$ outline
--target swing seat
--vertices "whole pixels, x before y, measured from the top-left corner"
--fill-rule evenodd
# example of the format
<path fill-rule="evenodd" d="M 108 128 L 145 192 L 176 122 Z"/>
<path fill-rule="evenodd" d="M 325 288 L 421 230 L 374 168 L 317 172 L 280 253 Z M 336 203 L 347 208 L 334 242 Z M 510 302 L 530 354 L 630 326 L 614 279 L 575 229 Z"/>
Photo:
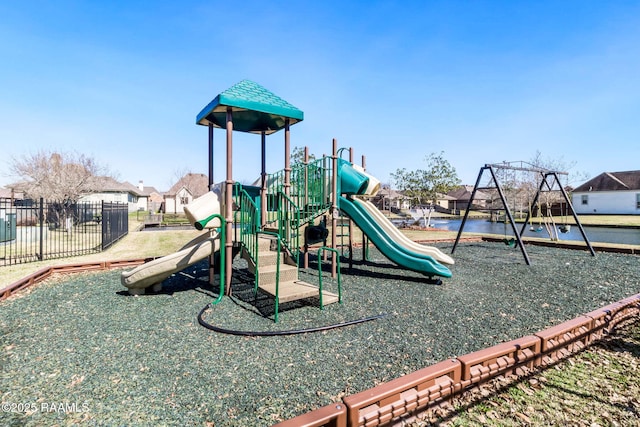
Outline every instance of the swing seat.
<path fill-rule="evenodd" d="M 506 238 L 502 240 L 505 244 L 506 245 L 510 247 L 514 247 L 516 242 L 514 238 L 512 238 L 508 239 Z"/>

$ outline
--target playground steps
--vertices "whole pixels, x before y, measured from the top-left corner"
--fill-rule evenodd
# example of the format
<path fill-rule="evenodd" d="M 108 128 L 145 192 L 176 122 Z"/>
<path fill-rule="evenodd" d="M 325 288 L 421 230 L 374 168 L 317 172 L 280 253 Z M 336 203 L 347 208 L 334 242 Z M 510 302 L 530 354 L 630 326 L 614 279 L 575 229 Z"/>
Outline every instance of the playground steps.
<path fill-rule="evenodd" d="M 260 258 L 258 270 L 258 283 L 260 287 L 267 286 L 276 282 L 277 266 L 276 264 L 267 264 Z M 279 271 L 279 282 L 293 282 L 298 280 L 298 276 L 297 267 L 282 263 L 281 260 Z"/>
<path fill-rule="evenodd" d="M 292 281 L 288 282 L 280 282 L 279 289 L 279 302 L 282 303 L 293 301 L 306 298 L 318 298 L 319 294 L 319 290 L 317 286 L 301 281 Z M 334 293 L 326 291 L 323 291 L 323 305 L 325 305 L 338 302 L 338 295 Z M 275 283 L 266 285 L 260 285 L 259 288 L 273 296 L 276 294 Z"/>
<path fill-rule="evenodd" d="M 249 256 L 243 256 L 248 262 L 250 272 L 258 276 L 258 287 L 267 293 L 275 297 L 276 295 L 276 277 L 278 268 L 277 261 L 278 257 L 277 246 L 274 239 L 270 237 L 260 237 L 258 240 L 258 271 Z M 280 255 L 279 277 L 278 298 L 280 303 L 288 302 L 308 298 L 319 298 L 319 288 L 316 286 L 303 281 L 298 280 L 298 270 L 297 266 L 286 263 L 288 257 L 283 251 Z M 323 291 L 322 296 L 322 302 L 324 306 L 338 301 L 338 295 L 327 291 Z"/>

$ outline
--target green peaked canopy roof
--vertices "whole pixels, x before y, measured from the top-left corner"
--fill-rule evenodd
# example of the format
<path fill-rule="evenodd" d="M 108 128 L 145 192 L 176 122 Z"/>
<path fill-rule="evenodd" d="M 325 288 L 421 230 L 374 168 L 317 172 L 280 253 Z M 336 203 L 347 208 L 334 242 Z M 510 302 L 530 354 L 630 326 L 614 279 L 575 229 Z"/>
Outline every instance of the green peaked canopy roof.
<path fill-rule="evenodd" d="M 291 125 L 303 120 L 304 113 L 300 110 L 255 82 L 248 80 L 243 80 L 216 96 L 197 116 L 196 123 L 207 126 L 212 123 L 215 127 L 226 128 L 226 112 L 228 107 L 232 108 L 234 130 L 245 132 L 271 134 L 285 127 L 285 119 L 289 119 Z"/>

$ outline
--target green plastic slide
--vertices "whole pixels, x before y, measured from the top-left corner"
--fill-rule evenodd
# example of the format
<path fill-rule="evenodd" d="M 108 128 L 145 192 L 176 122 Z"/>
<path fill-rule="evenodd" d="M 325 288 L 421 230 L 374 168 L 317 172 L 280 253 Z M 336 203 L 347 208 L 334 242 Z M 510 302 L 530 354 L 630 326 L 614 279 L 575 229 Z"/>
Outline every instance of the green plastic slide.
<path fill-rule="evenodd" d="M 367 212 L 376 225 L 381 228 L 385 235 L 399 246 L 409 251 L 410 254 L 422 255 L 426 255 L 431 257 L 440 263 L 454 265 L 454 260 L 450 256 L 441 252 L 438 248 L 417 243 L 406 236 L 386 217 L 382 213 L 374 204 L 367 200 L 357 198 L 353 198 L 352 201 L 357 204 L 360 209 Z"/>
<path fill-rule="evenodd" d="M 366 191 L 369 183 L 368 177 L 354 168 L 350 163 L 342 159 L 338 159 L 338 172 L 340 185 L 338 191 L 341 194 L 357 195 L 362 194 Z"/>
<path fill-rule="evenodd" d="M 386 234 L 376 221 L 367 211 L 361 208 L 351 200 L 343 196 L 339 196 L 339 209 L 349 216 L 362 230 L 369 238 L 374 245 L 389 259 L 400 266 L 429 276 L 439 276 L 447 278 L 452 276 L 451 271 L 431 257 L 426 255 L 417 254 L 398 244 Z"/>

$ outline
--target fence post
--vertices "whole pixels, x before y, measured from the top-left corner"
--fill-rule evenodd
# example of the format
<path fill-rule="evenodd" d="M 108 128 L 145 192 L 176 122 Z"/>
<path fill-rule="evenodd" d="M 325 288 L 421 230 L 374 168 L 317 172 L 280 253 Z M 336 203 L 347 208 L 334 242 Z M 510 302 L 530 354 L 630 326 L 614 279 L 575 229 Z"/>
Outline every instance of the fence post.
<path fill-rule="evenodd" d="M 106 226 L 108 219 L 109 221 L 109 216 L 104 214 L 104 200 L 100 200 L 100 216 L 102 219 L 100 226 L 102 228 L 102 232 L 100 234 L 100 247 L 104 252 L 104 236 L 107 231 L 106 229 L 107 225 Z"/>
<path fill-rule="evenodd" d="M 38 258 L 41 262 L 43 260 L 43 256 L 44 252 L 43 247 L 43 239 L 44 231 L 43 233 L 44 217 L 44 211 L 43 207 L 44 201 L 43 197 L 40 197 L 39 202 L 39 215 L 40 219 L 39 230 L 39 251 Z"/>
<path fill-rule="evenodd" d="M 104 251 L 105 249 L 105 237 L 107 232 L 107 228 L 108 228 L 107 224 L 110 218 L 110 216 L 106 214 L 105 213 L 105 204 L 104 200 L 101 200 L 101 219 L 102 217 L 101 226 L 102 231 L 101 234 L 101 250 Z"/>

